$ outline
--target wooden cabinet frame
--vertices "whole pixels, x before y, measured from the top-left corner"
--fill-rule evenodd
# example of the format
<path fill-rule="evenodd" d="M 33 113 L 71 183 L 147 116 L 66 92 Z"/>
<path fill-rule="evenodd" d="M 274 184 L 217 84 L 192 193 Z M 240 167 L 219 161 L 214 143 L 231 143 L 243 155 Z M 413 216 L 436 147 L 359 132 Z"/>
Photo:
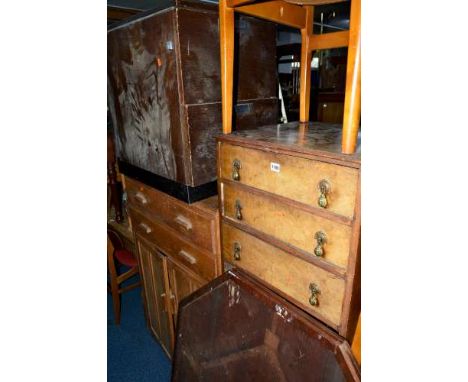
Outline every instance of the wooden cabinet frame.
<path fill-rule="evenodd" d="M 223 133 L 228 134 L 232 132 L 233 100 L 234 25 L 234 12 L 238 12 L 268 20 L 300 29 L 302 38 L 301 59 L 300 90 L 300 122 L 308 122 L 309 116 L 311 74 L 310 68 L 313 51 L 319 49 L 328 49 L 342 47 L 348 47 L 346 86 L 344 110 L 342 144 L 342 152 L 348 154 L 355 153 L 360 117 L 360 49 L 361 45 L 360 34 L 361 27 L 360 16 L 360 0 L 351 0 L 350 31 L 333 32 L 321 35 L 313 35 L 313 25 L 314 5 L 298 5 L 282 0 L 267 1 L 258 3 L 254 0 L 220 0 L 219 4 L 222 98 Z M 332 0 L 308 0 L 303 3 L 316 5 L 337 2 Z"/>

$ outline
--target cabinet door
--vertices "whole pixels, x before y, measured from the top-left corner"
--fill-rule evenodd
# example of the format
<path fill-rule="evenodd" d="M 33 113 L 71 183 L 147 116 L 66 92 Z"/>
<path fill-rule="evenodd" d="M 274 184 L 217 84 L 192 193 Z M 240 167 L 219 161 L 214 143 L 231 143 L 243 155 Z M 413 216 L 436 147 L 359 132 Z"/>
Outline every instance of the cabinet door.
<path fill-rule="evenodd" d="M 174 328 L 175 328 L 177 321 L 178 306 L 180 301 L 185 297 L 189 295 L 207 282 L 195 275 L 191 271 L 187 270 L 168 258 L 167 265 L 171 294 L 170 298 L 173 304 L 172 308 L 174 316 Z"/>
<path fill-rule="evenodd" d="M 141 274 L 143 281 L 148 319 L 150 328 L 168 354 L 172 354 L 173 330 L 170 319 L 171 313 L 168 309 L 168 300 L 166 290 L 167 281 L 166 276 L 166 257 L 145 244 L 142 240 L 137 239 L 137 245 L 140 258 Z"/>

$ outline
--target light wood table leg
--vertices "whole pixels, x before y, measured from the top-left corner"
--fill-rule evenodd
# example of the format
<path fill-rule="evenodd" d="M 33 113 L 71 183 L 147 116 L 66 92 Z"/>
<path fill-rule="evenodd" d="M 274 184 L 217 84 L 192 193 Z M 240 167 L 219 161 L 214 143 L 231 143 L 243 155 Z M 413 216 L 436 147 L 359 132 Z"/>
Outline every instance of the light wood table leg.
<path fill-rule="evenodd" d="M 360 118 L 361 84 L 361 62 L 360 58 L 361 42 L 361 17 L 360 0 L 351 0 L 350 28 L 348 53 L 344 113 L 342 144 L 342 153 L 351 154 L 355 152 Z"/>
<path fill-rule="evenodd" d="M 300 84 L 300 122 L 305 122 L 309 121 L 310 96 L 311 78 L 311 61 L 312 57 L 311 44 L 311 38 L 313 30 L 313 26 L 314 6 L 304 6 L 306 13 L 306 26 L 301 29 L 301 49 Z"/>
<path fill-rule="evenodd" d="M 219 22 L 220 32 L 221 68 L 222 110 L 223 132 L 224 134 L 228 134 L 232 132 L 233 98 L 233 70 L 234 48 L 234 9 L 227 7 L 226 0 L 219 0 Z"/>
<path fill-rule="evenodd" d="M 361 315 L 359 315 L 359 318 L 355 333 L 353 338 L 352 345 L 352 352 L 356 359 L 359 364 L 361 365 Z"/>

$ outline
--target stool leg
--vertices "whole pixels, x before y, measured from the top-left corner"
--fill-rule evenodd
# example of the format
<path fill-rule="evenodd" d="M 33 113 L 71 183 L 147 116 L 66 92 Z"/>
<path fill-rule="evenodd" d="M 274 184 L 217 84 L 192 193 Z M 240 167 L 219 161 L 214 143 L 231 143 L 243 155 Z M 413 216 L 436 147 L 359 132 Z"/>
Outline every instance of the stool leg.
<path fill-rule="evenodd" d="M 121 313 L 120 304 L 120 297 L 118 285 L 114 279 L 113 281 L 111 277 L 111 291 L 113 303 L 114 316 L 116 325 L 120 325 L 120 311 Z"/>
<path fill-rule="evenodd" d="M 119 285 L 117 281 L 117 272 L 113 254 L 114 252 L 114 248 L 111 242 L 108 237 L 107 242 L 107 252 L 108 270 L 110 278 L 110 286 L 113 303 L 114 315 L 116 325 L 120 325 L 120 304 Z"/>

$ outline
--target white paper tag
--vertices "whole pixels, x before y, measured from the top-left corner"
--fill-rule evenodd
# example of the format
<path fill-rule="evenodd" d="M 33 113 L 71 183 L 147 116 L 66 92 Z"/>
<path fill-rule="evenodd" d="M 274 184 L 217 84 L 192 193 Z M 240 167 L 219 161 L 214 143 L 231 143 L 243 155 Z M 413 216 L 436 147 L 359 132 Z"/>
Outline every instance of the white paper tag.
<path fill-rule="evenodd" d="M 280 167 L 281 167 L 279 163 L 276 163 L 272 162 L 271 161 L 270 166 L 271 171 L 279 173 L 280 171 Z"/>

